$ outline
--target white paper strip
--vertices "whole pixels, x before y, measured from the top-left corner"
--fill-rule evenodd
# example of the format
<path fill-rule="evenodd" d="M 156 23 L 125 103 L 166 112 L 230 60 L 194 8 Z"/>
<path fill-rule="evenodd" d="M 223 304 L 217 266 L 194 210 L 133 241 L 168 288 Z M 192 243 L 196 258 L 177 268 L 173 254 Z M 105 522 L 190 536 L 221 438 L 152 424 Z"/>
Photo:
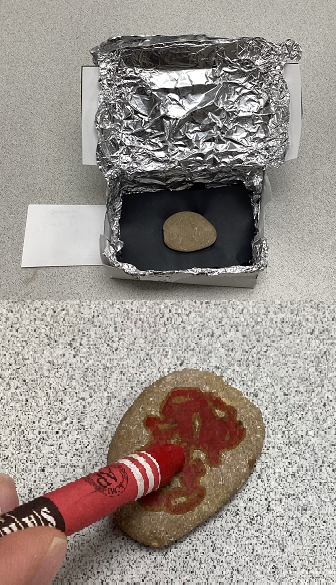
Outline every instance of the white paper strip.
<path fill-rule="evenodd" d="M 106 205 L 29 205 L 28 210 L 21 267 L 58 266 L 91 265 L 101 265 L 99 245 L 100 235 L 103 230 Z"/>

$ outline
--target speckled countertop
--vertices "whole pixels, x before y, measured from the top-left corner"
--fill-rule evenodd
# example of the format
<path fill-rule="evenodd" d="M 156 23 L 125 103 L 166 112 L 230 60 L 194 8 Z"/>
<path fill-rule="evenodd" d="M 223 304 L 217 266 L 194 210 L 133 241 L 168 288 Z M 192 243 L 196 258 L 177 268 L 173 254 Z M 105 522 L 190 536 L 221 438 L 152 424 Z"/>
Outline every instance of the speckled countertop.
<path fill-rule="evenodd" d="M 161 550 L 151 549 L 134 542 L 117 528 L 108 518 L 69 538 L 67 559 L 54 583 L 59 584 L 153 583 L 157 584 L 212 583 L 336 583 L 335 479 L 335 449 L 336 309 L 321 303 L 275 304 L 251 303 L 142 303 L 13 303 L 0 303 L 0 331 L 1 337 L 0 404 L 2 424 L 0 451 L 0 470 L 11 473 L 17 484 L 22 503 L 105 465 L 109 442 L 121 417 L 145 386 L 171 371 L 191 367 L 213 371 L 238 388 L 261 409 L 267 429 L 263 452 L 250 478 L 237 495 L 211 519 L 173 546 Z"/>

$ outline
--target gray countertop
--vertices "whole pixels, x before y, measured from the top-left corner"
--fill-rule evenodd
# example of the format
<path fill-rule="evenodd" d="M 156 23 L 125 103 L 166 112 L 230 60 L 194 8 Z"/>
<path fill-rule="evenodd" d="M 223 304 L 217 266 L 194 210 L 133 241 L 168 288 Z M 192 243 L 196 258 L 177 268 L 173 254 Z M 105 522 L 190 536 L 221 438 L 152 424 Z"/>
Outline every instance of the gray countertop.
<path fill-rule="evenodd" d="M 249 479 L 236 496 L 213 517 L 173 546 L 157 550 L 140 545 L 122 533 L 108 518 L 69 538 L 67 558 L 54 583 L 58 584 L 153 583 L 263 583 L 336 583 L 335 471 L 335 410 L 336 316 L 335 307 L 317 303 L 196 303 L 116 302 L 99 303 L 1 303 L 0 308 L 0 333 L 1 337 L 0 404 L 2 423 L 0 450 L 0 471 L 10 473 L 16 481 L 21 502 L 27 501 L 101 467 L 106 461 L 108 446 L 121 417 L 145 386 L 171 371 L 192 367 L 215 372 L 241 391 L 262 410 L 266 429 L 264 449 Z"/>
<path fill-rule="evenodd" d="M 88 0 L 73 4 L 62 0 L 54 3 L 3 1 L 0 8 L 0 25 L 2 37 L 2 57 L 0 65 L 1 127 L 1 174 L 0 255 L 1 261 L 0 299 L 202 299 L 207 298 L 252 299 L 334 298 L 336 290 L 334 253 L 336 209 L 334 169 L 335 138 L 334 91 L 336 78 L 334 54 L 334 32 L 336 24 L 336 4 L 331 0 L 318 4 L 313 0 L 295 2 L 268 0 L 253 2 L 211 0 L 205 4 L 197 0 L 158 2 L 115 1 L 95 3 Z M 97 168 L 81 166 L 80 67 L 91 62 L 90 49 L 110 36 L 133 34 L 176 34 L 197 32 L 217 36 L 262 36 L 277 43 L 291 37 L 302 45 L 303 53 L 301 64 L 304 115 L 299 159 L 269 172 L 274 195 L 266 210 L 265 231 L 270 250 L 268 272 L 261 275 L 254 290 L 233 289 L 110 280 L 102 267 L 48 268 L 24 269 L 20 267 L 28 204 L 103 204 L 105 200 L 105 182 Z"/>

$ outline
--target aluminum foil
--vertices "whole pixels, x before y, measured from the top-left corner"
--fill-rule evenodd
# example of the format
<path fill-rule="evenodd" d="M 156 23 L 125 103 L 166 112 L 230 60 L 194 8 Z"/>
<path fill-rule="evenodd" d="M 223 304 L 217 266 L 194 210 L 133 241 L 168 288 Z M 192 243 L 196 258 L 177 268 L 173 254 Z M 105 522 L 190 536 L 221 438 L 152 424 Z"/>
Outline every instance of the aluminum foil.
<path fill-rule="evenodd" d="M 261 38 L 243 38 L 232 40 L 189 35 L 176 37 L 124 37 L 112 38 L 91 51 L 95 65 L 99 66 L 100 93 L 96 118 L 96 127 L 98 135 L 97 162 L 107 181 L 107 202 L 108 232 L 103 253 L 109 264 L 139 278 L 154 276 L 170 281 L 180 275 L 197 274 L 216 275 L 258 272 L 267 266 L 267 243 L 259 230 L 260 208 L 264 171 L 267 166 L 279 166 L 284 160 L 288 146 L 289 92 L 283 76 L 284 63 L 300 61 L 301 50 L 298 44 L 290 40 L 280 44 L 271 43 Z M 243 180 L 250 195 L 256 230 L 252 244 L 253 260 L 250 266 L 236 266 L 218 269 L 205 269 L 195 268 L 183 271 L 140 271 L 134 266 L 118 261 L 117 254 L 122 248 L 119 223 L 124 193 L 154 191 L 165 189 L 178 190 L 190 187 L 194 182 L 203 183 L 209 188 L 221 186 Z"/>

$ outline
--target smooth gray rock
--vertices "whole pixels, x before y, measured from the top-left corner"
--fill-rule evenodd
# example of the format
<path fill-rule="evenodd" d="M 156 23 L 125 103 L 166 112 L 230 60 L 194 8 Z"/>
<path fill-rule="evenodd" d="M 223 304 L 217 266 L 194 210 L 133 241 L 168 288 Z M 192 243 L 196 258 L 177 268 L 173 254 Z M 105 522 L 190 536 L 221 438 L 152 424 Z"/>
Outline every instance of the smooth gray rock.
<path fill-rule="evenodd" d="M 190 212 L 179 212 L 169 217 L 163 225 L 164 243 L 171 249 L 184 252 L 190 252 L 200 250 L 209 247 L 216 241 L 217 235 L 216 229 L 208 220 L 198 213 Z"/>

